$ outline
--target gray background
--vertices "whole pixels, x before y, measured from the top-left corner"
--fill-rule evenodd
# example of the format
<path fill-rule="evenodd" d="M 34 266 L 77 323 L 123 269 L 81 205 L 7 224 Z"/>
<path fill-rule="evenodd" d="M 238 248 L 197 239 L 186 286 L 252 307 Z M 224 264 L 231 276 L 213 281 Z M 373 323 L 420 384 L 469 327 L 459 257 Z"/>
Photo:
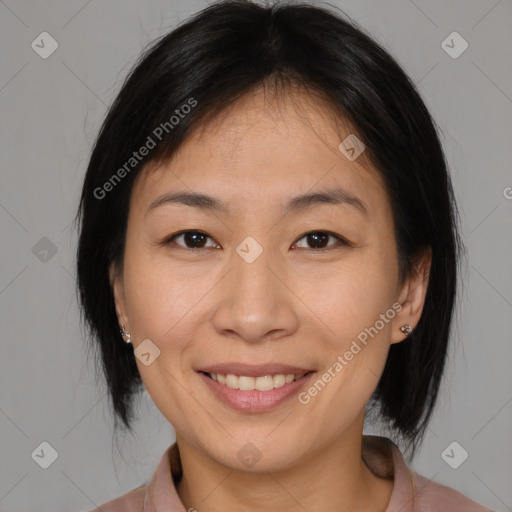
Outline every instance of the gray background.
<path fill-rule="evenodd" d="M 33 1 L 0 0 L 0 130 L 1 150 L 0 225 L 2 233 L 0 287 L 1 326 L 0 391 L 0 511 L 85 511 L 133 489 L 149 478 L 166 447 L 174 440 L 173 430 L 145 394 L 141 397 L 135 437 L 123 436 L 115 443 L 104 383 L 96 383 L 91 361 L 87 361 L 75 297 L 74 256 L 76 235 L 71 225 L 91 147 L 104 115 L 144 45 L 207 4 L 203 1 Z M 512 97 L 512 2 L 508 0 L 414 0 L 342 0 L 334 3 L 362 24 L 393 54 L 413 79 L 441 129 L 459 204 L 468 256 L 455 336 L 438 407 L 422 448 L 411 465 L 419 473 L 450 486 L 497 511 L 512 511 L 512 349 L 511 342 L 512 320 L 512 222 Z M 455 440 L 470 454 L 467 461 L 453 470 L 440 455 Z M 44 60 L 30 45 L 45 30 L 58 42 L 58 50 Z M 51 466 L 43 470 L 30 455 L 46 440 L 59 455 Z M 458 58 L 452 58 L 440 44 L 455 30 L 470 44 Z M 456 447 L 452 459 L 463 453 Z"/>

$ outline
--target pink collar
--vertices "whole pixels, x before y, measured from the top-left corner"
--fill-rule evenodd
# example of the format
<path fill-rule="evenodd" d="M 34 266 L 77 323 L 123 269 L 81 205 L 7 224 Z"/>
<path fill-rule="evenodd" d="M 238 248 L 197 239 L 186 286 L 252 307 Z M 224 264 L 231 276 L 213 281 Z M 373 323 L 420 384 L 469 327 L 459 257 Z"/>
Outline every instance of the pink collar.
<path fill-rule="evenodd" d="M 386 512 L 412 512 L 416 511 L 415 496 L 415 485 L 413 475 L 406 465 L 402 454 L 396 445 L 387 438 L 376 436 L 369 436 L 363 435 L 364 459 L 369 468 L 378 476 L 390 478 L 394 478 L 394 485 L 392 495 Z M 171 472 L 171 444 L 164 453 L 146 489 L 143 512 L 187 512 L 177 493 Z"/>

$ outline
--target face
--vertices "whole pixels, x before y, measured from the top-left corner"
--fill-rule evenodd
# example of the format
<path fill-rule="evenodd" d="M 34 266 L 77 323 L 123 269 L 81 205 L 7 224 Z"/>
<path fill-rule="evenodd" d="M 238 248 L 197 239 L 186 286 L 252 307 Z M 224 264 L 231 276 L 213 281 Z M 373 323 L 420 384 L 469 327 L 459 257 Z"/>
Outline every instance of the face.
<path fill-rule="evenodd" d="M 345 436 L 360 434 L 365 406 L 375 388 L 384 367 L 390 344 L 406 338 L 398 328 L 406 322 L 414 326 L 421 309 L 421 286 L 399 281 L 398 260 L 391 207 L 381 177 L 360 157 L 352 161 L 337 148 L 347 134 L 336 130 L 320 106 L 306 97 L 274 104 L 255 92 L 238 103 L 221 121 L 189 137 L 169 163 L 146 169 L 135 182 L 130 204 L 123 269 L 113 279 L 118 318 L 132 337 L 138 367 L 148 393 L 181 438 L 227 467 L 248 469 L 245 457 L 254 450 L 261 455 L 257 470 L 284 469 L 321 450 Z M 334 199 L 294 199 L 300 196 L 338 190 Z M 196 200 L 172 194 L 200 194 L 210 196 L 215 200 Z"/>

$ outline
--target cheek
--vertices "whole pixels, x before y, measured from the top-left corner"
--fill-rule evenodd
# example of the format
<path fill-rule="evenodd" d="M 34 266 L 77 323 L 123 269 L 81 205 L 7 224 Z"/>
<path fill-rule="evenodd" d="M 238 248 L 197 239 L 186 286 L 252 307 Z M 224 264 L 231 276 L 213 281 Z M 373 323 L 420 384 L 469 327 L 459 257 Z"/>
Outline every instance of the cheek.
<path fill-rule="evenodd" d="M 357 255 L 337 270 L 333 269 L 329 272 L 302 280 L 300 293 L 306 303 L 324 324 L 334 348 L 341 349 L 353 339 L 372 326 L 391 308 L 395 298 L 396 280 L 394 264 L 381 257 L 376 258 L 369 253 Z M 379 331 L 388 332 L 391 324 L 378 322 Z"/>
<path fill-rule="evenodd" d="M 322 290 L 324 308 L 320 316 L 324 323 L 330 328 L 329 333 L 324 339 L 326 354 L 323 359 L 325 364 L 324 371 L 335 375 L 322 393 L 322 401 L 331 411 L 333 426 L 344 419 L 347 411 L 359 411 L 371 396 L 377 384 L 384 367 L 389 349 L 392 321 L 397 312 L 392 307 L 395 302 L 396 268 L 392 260 L 382 253 L 378 256 L 369 252 L 326 280 Z M 311 295 L 310 300 L 318 302 L 320 298 L 319 289 Z"/>
<path fill-rule="evenodd" d="M 130 253 L 127 246 L 124 275 L 125 291 L 127 302 L 127 312 L 130 319 L 130 326 L 136 340 L 141 340 L 147 338 L 154 340 L 157 345 L 166 347 L 166 351 L 177 352 L 185 346 L 187 337 L 184 331 L 188 325 L 193 324 L 195 311 L 194 307 L 207 290 L 207 275 L 203 280 L 196 278 L 192 281 L 185 276 L 178 266 L 169 265 L 163 258 L 156 259 L 148 253 L 134 251 Z M 172 344 L 168 343 L 170 339 L 174 340 Z"/>
<path fill-rule="evenodd" d="M 196 284 L 188 280 L 178 268 L 163 264 L 163 261 L 157 261 L 148 253 L 134 251 L 130 252 L 127 244 L 124 266 L 124 283 L 127 309 L 134 348 L 143 340 L 150 339 L 160 350 L 160 355 L 147 367 L 137 357 L 136 362 L 145 387 L 155 405 L 168 420 L 177 428 L 186 429 L 188 425 L 182 423 L 188 416 L 187 410 L 190 406 L 190 395 L 178 382 L 183 382 L 183 372 L 190 369 L 188 353 L 192 350 L 190 341 L 197 337 L 193 330 L 198 321 L 197 316 L 200 308 L 194 307 L 207 290 L 201 288 L 199 279 Z"/>

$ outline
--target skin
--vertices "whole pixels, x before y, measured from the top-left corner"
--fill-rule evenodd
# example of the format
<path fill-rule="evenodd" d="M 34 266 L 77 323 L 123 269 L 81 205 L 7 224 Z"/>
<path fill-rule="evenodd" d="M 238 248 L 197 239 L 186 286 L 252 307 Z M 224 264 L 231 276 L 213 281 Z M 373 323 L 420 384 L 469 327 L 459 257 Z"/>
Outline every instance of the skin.
<path fill-rule="evenodd" d="M 149 167 L 137 177 L 131 199 L 123 267 L 110 269 L 119 321 L 130 334 L 134 348 L 148 338 L 160 349 L 160 355 L 149 367 L 136 360 L 143 382 L 154 403 L 175 429 L 184 475 L 176 489 L 187 510 L 192 506 L 201 512 L 224 510 L 281 511 L 386 511 L 394 482 L 376 477 L 360 458 L 365 407 L 384 368 L 390 345 L 406 339 L 399 326 L 418 323 L 424 301 L 431 254 L 423 254 L 405 281 L 400 281 L 392 211 L 382 180 L 363 155 L 351 162 L 337 148 L 347 134 L 334 125 L 325 104 L 297 91 L 277 103 L 260 89 L 239 100 L 229 113 L 190 135 L 170 162 Z M 347 350 L 359 333 L 376 322 L 397 301 L 402 310 L 305 406 L 294 396 L 272 410 L 256 413 L 235 411 L 217 400 L 195 371 L 202 366 L 229 361 L 255 363 L 278 362 L 314 369 L 321 375 Z M 283 216 L 281 208 L 291 196 L 339 185 L 365 203 L 367 216 L 348 204 L 322 204 Z M 228 204 L 230 213 L 206 211 L 182 204 L 164 204 L 147 212 L 151 202 L 170 190 L 207 193 Z M 263 253 L 250 265 L 234 250 L 249 235 L 263 247 Z M 236 455 L 249 441 L 257 446 L 263 457 L 250 469 Z M 305 233 L 330 231 L 350 241 L 347 245 L 330 236 L 317 246 Z M 198 242 L 181 236 L 166 244 L 162 242 L 181 230 L 201 231 L 209 235 Z"/>

